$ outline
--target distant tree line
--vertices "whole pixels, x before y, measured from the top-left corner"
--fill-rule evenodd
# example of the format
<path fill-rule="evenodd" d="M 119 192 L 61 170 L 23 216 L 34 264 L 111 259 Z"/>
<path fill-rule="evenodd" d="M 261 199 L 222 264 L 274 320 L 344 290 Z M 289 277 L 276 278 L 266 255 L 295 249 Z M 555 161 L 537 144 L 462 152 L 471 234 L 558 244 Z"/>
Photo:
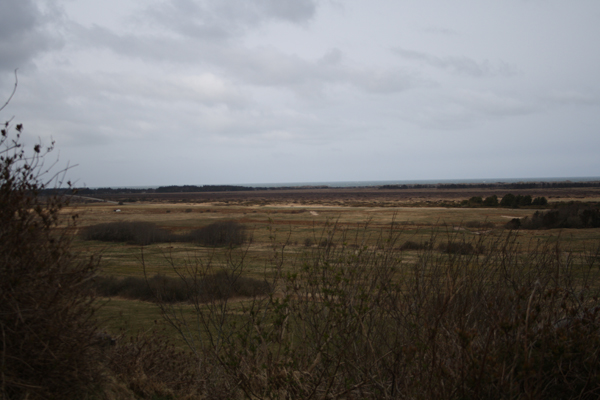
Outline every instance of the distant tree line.
<path fill-rule="evenodd" d="M 170 193 L 193 192 L 212 192 L 235 191 L 243 191 L 254 190 L 250 187 L 231 185 L 202 185 L 204 186 L 186 185 L 180 186 L 174 185 L 169 186 L 162 186 L 155 189 L 155 193 Z"/>
<path fill-rule="evenodd" d="M 399 185 L 401 184 L 393 184 L 391 185 L 385 185 L 379 186 L 379 189 L 420 189 L 435 188 L 439 185 L 433 184 L 412 184 L 408 185 L 406 184 Z"/>
<path fill-rule="evenodd" d="M 282 186 L 265 187 L 261 186 L 219 185 L 169 185 L 156 188 L 113 188 L 109 187 L 99 188 L 79 188 L 75 189 L 77 195 L 84 196 L 104 195 L 108 194 L 171 193 L 216 192 L 249 191 L 280 190 L 323 189 L 346 189 L 358 187 L 341 187 L 324 185 Z M 517 190 L 526 189 L 571 188 L 600 187 L 600 181 L 580 182 L 563 181 L 565 182 L 534 182 L 506 183 L 502 182 L 492 183 L 438 184 L 395 184 L 376 186 L 371 187 L 375 188 L 389 190 L 423 189 L 439 189 L 443 190 L 464 189 L 513 189 Z M 40 192 L 41 195 L 65 195 L 74 193 L 72 189 L 45 189 Z"/>
<path fill-rule="evenodd" d="M 439 189 L 535 189 L 542 188 L 540 189 L 557 188 L 577 188 L 600 187 L 600 181 L 580 182 L 562 181 L 564 182 L 524 182 L 510 183 L 500 182 L 492 183 L 462 184 L 442 184 L 432 185 Z"/>
<path fill-rule="evenodd" d="M 508 183 L 504 182 L 488 183 L 467 183 L 437 184 L 398 184 L 382 185 L 378 189 L 421 189 L 434 188 L 443 190 L 466 189 L 515 189 L 513 190 L 529 189 L 570 188 L 600 187 L 600 181 L 578 182 L 565 181 L 563 182 L 526 182 Z"/>
<path fill-rule="evenodd" d="M 545 212 L 537 211 L 530 217 L 518 218 L 514 218 L 506 224 L 506 229 L 528 229 L 532 230 L 541 229 L 569 229 L 600 228 L 600 205 L 595 204 L 572 203 Z"/>
<path fill-rule="evenodd" d="M 530 195 L 515 195 L 508 193 L 499 200 L 497 195 L 492 195 L 485 198 L 478 196 L 474 196 L 467 200 L 461 201 L 461 206 L 470 207 L 496 207 L 498 206 L 508 208 L 516 208 L 524 206 L 545 206 L 548 204 L 548 200 L 544 197 L 538 197 L 534 198 Z"/>
<path fill-rule="evenodd" d="M 267 187 L 257 187 L 230 185 L 205 185 L 201 186 L 191 185 L 171 185 L 167 186 L 162 186 L 155 188 L 112 188 L 108 187 L 102 188 L 78 188 L 74 189 L 60 188 L 45 189 L 40 191 L 40 195 L 46 196 L 65 195 L 70 195 L 75 194 L 79 196 L 111 195 L 122 194 L 142 194 L 165 193 L 183 193 L 206 192 L 222 192 L 245 191 L 281 190 L 314 189 L 326 189 L 331 187 L 325 185 L 317 186 L 289 186 Z"/>

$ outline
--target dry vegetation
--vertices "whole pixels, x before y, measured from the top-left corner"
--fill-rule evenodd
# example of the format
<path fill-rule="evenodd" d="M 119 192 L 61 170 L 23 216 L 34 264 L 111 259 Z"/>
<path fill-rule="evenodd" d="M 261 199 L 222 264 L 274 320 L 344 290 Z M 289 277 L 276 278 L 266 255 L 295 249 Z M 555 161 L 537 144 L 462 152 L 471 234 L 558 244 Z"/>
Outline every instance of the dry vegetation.
<path fill-rule="evenodd" d="M 234 246 L 216 247 L 176 240 L 151 244 L 140 251 L 140 246 L 124 243 L 107 245 L 102 242 L 77 239 L 76 247 L 86 253 L 103 252 L 102 274 L 140 279 L 158 274 L 178 283 L 162 286 L 184 294 L 179 303 L 163 296 L 156 309 L 146 305 L 137 322 L 118 316 L 139 301 L 120 298 L 110 301 L 101 316 L 106 326 L 126 337 L 158 322 L 176 348 L 189 350 L 196 361 L 192 386 L 186 386 L 186 393 L 213 398 L 507 398 L 596 398 L 600 392 L 598 361 L 600 346 L 598 311 L 599 231 L 595 229 L 548 229 L 513 232 L 504 228 L 513 218 L 531 218 L 536 209 L 466 208 L 365 206 L 274 204 L 269 205 L 170 203 L 155 202 L 120 206 L 121 213 L 103 204 L 78 206 L 82 227 L 117 222 L 145 222 L 180 237 L 219 221 L 235 221 L 247 227 L 248 239 Z M 260 290 L 226 296 L 202 295 L 204 282 L 219 274 L 227 278 L 229 288 L 244 280 Z M 154 285 L 153 301 L 160 300 L 159 289 Z M 151 278 L 145 287 L 152 287 L 159 278 Z M 184 392 L 173 389 L 172 395 L 185 397 Z"/>
<path fill-rule="evenodd" d="M 412 200 L 401 200 L 398 194 L 356 190 L 261 193 L 159 195 L 119 207 L 97 204 L 66 205 L 64 197 L 40 198 L 35 193 L 45 186 L 39 154 L 27 159 L 17 143 L 3 138 L 0 241 L 0 399 L 190 399 L 194 398 L 309 399 L 445 399 L 598 398 L 600 394 L 600 230 L 592 225 L 598 217 L 595 207 L 572 205 L 555 214 L 529 207 L 513 209 L 480 207 L 414 207 L 420 204 L 459 204 L 494 194 L 462 190 L 435 197 L 431 192 L 412 192 Z M 551 219 L 558 224 L 517 231 L 504 229 L 515 217 L 528 224 Z M 551 204 L 568 199 L 549 196 Z"/>

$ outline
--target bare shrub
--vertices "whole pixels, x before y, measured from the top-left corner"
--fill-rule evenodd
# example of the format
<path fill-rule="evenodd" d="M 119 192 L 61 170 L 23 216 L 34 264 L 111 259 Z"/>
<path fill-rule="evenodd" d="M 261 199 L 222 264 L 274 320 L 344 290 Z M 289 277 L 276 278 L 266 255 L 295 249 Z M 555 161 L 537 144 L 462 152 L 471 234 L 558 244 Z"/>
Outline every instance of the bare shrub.
<path fill-rule="evenodd" d="M 70 245 L 71 241 L 66 229 L 61 231 L 54 228 L 73 226 L 74 216 L 67 222 L 61 212 L 67 198 L 56 196 L 42 197 L 38 195 L 42 190 L 60 185 L 63 174 L 50 175 L 44 162 L 53 146 L 45 149 L 36 144 L 31 155 L 25 152 L 20 140 L 23 125 L 15 125 L 16 134 L 11 134 L 12 125 L 5 123 L 0 141 L 0 399 L 44 399 L 48 398 L 79 399 L 96 390 L 103 380 L 102 370 L 94 343 L 97 329 L 92 319 L 95 309 L 93 296 L 86 283 L 97 271 L 97 259 L 82 260 L 72 253 Z"/>
<path fill-rule="evenodd" d="M 202 398 L 202 393 L 208 389 L 215 394 L 214 398 L 227 398 L 228 392 L 223 388 L 211 387 L 204 381 L 202 370 L 198 368 L 199 362 L 193 353 L 177 349 L 164 334 L 156 331 L 151 334 L 141 334 L 126 340 L 120 340 L 115 347 L 110 350 L 107 365 L 120 384 L 125 386 L 137 398 L 149 399 L 196 398 Z"/>
<path fill-rule="evenodd" d="M 371 234 L 365 230 L 362 237 L 333 225 L 323 236 L 349 245 L 334 247 L 314 247 L 295 257 L 275 246 L 265 273 L 273 279 L 270 294 L 234 304 L 225 299 L 215 299 L 206 304 L 196 303 L 194 315 L 186 314 L 166 304 L 161 305 L 166 317 L 205 364 L 220 366 L 213 372 L 241 398 L 337 398 L 388 399 L 409 398 L 438 399 L 597 398 L 600 394 L 600 285 L 597 272 L 600 250 L 579 254 L 563 250 L 555 243 L 533 242 L 522 248 L 513 232 L 501 237 L 467 240 L 460 233 L 448 234 L 446 249 L 456 245 L 456 251 L 445 253 L 424 249 L 414 261 L 404 262 L 395 248 L 398 238 L 393 233 L 381 234 L 379 243 L 373 247 L 364 245 Z M 248 264 L 245 251 L 231 251 L 224 260 L 200 260 L 177 270 L 188 285 L 198 281 L 224 262 L 230 277 L 241 276 Z"/>

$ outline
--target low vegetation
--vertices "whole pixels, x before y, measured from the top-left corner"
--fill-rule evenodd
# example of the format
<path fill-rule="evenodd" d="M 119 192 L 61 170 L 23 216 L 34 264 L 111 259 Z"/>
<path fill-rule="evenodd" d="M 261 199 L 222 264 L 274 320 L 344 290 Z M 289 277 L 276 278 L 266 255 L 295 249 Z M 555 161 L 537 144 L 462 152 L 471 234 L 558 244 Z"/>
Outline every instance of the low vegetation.
<path fill-rule="evenodd" d="M 274 275 L 271 294 L 240 303 L 220 299 L 196 305 L 194 314 L 186 316 L 165 303 L 161 305 L 165 315 L 200 359 L 221 367 L 209 380 L 225 381 L 237 388 L 239 398 L 360 398 L 387 399 L 410 398 L 436 399 L 597 398 L 600 393 L 600 313 L 598 272 L 600 249 L 576 255 L 556 243 L 532 242 L 525 251 L 513 233 L 495 239 L 468 241 L 459 232 L 440 241 L 438 237 L 431 237 L 431 243 L 443 243 L 444 253 L 421 245 L 413 262 L 403 262 L 404 252 L 397 252 L 399 237 L 392 235 L 382 238 L 379 246 L 365 246 L 362 239 L 351 238 L 334 227 L 327 237 L 328 241 L 347 245 L 315 247 L 289 260 L 280 250 L 273 253 L 270 266 Z M 210 266 L 187 266 L 186 282 L 211 273 Z M 227 267 L 235 274 L 243 274 L 244 264 L 232 259 Z"/>
<path fill-rule="evenodd" d="M 93 280 L 93 286 L 98 296 L 107 297 L 120 297 L 147 301 L 171 303 L 182 302 L 188 302 L 195 300 L 203 302 L 215 299 L 225 299 L 265 295 L 273 291 L 269 283 L 265 281 L 243 276 L 233 276 L 226 271 L 219 271 L 213 274 L 204 277 L 192 285 L 178 277 L 171 277 L 158 274 L 148 279 L 136 277 L 119 278 L 112 276 L 96 276 Z"/>
<path fill-rule="evenodd" d="M 538 206 L 542 207 L 548 205 L 548 200 L 544 197 L 538 197 L 534 198 L 530 195 L 515 195 L 511 193 L 505 194 L 500 201 L 496 195 L 492 195 L 485 198 L 485 199 L 480 196 L 474 196 L 467 200 L 463 200 L 460 206 L 467 207 L 494 207 L 515 208 L 531 206 Z"/>
<path fill-rule="evenodd" d="M 530 217 L 510 220 L 506 227 L 510 229 L 526 229 L 530 230 L 547 229 L 573 229 L 596 228 L 600 228 L 600 207 L 597 205 L 593 205 L 579 203 L 575 203 L 543 212 L 537 211 Z"/>
<path fill-rule="evenodd" d="M 185 240 L 209 246 L 234 246 L 243 244 L 247 239 L 245 227 L 240 223 L 233 221 L 218 221 L 201 228 L 192 231 L 189 235 L 185 236 Z"/>
<path fill-rule="evenodd" d="M 113 222 L 95 225 L 84 228 L 81 235 L 84 240 L 95 240 L 109 242 L 123 242 L 140 245 L 148 245 L 156 243 L 162 243 L 174 241 L 174 236 L 169 231 L 159 228 L 155 224 L 148 222 L 131 222 Z"/>
<path fill-rule="evenodd" d="M 93 240 L 111 242 L 123 242 L 138 245 L 149 245 L 157 243 L 182 242 L 190 242 L 208 246 L 235 246 L 243 244 L 247 239 L 246 229 L 243 225 L 234 221 L 220 221 L 212 223 L 204 227 L 194 230 L 187 234 L 174 234 L 165 229 L 159 228 L 156 224 L 148 222 L 123 221 L 121 222 L 111 222 L 89 226 L 83 229 L 81 236 L 84 240 Z"/>

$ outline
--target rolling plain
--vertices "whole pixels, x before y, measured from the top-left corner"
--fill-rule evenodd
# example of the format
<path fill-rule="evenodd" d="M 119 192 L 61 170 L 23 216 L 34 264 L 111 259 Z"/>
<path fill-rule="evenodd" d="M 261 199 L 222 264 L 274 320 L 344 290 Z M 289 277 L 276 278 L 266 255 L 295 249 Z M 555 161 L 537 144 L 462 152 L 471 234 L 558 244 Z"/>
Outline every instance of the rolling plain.
<path fill-rule="evenodd" d="M 79 216 L 75 233 L 74 249 L 83 256 L 101 254 L 101 274 L 119 278 L 152 276 L 156 274 L 176 277 L 176 265 L 188 265 L 206 257 L 223 256 L 231 250 L 226 247 L 208 247 L 186 242 L 159 243 L 143 246 L 134 244 L 83 240 L 78 233 L 89 226 L 114 222 L 148 222 L 175 234 L 183 234 L 218 221 L 235 221 L 245 227 L 249 241 L 236 250 L 245 254 L 243 275 L 258 279 L 270 279 L 273 272 L 266 268 L 274 248 L 281 248 L 291 262 L 299 254 L 325 245 L 329 237 L 333 245 L 344 245 L 336 238 L 342 234 L 346 243 L 360 237 L 361 243 L 374 247 L 382 237 L 393 232 L 396 249 L 407 265 L 418 257 L 418 249 L 403 248 L 404 243 L 446 242 L 450 241 L 483 242 L 497 240 L 508 233 L 504 226 L 510 219 L 530 216 L 536 211 L 544 211 L 558 204 L 600 201 L 600 188 L 574 188 L 509 190 L 516 195 L 545 196 L 549 201 L 548 206 L 512 208 L 490 207 L 466 207 L 459 204 L 474 196 L 503 198 L 507 190 L 477 189 L 440 190 L 431 188 L 395 190 L 372 188 L 313 188 L 235 192 L 113 194 L 102 196 L 96 201 L 73 198 L 70 206 L 62 210 L 66 214 Z M 131 334 L 163 324 L 159 309 L 150 302 L 114 297 L 106 300 L 100 311 L 105 326 L 114 333 Z M 551 243 L 558 240 L 572 251 L 584 251 L 600 244 L 600 229 L 546 229 L 518 231 L 517 240 L 525 249 L 535 243 Z"/>

